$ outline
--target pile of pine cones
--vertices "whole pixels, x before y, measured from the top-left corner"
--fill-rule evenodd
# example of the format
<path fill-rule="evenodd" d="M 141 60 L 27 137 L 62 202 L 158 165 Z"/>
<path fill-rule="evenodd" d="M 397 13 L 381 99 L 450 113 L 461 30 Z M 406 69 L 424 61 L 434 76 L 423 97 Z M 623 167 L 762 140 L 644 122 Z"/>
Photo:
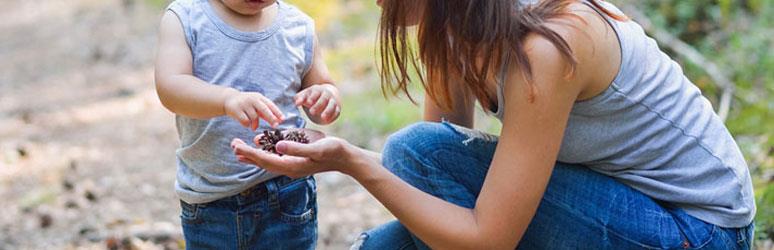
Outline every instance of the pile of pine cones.
<path fill-rule="evenodd" d="M 261 146 L 263 150 L 276 154 L 281 155 L 276 150 L 276 144 L 280 141 L 286 140 L 305 144 L 309 143 L 309 139 L 303 131 L 299 130 L 295 130 L 287 132 L 287 134 L 283 134 L 281 130 L 274 130 L 271 132 L 268 130 L 264 130 L 263 135 L 259 138 L 258 143 Z"/>

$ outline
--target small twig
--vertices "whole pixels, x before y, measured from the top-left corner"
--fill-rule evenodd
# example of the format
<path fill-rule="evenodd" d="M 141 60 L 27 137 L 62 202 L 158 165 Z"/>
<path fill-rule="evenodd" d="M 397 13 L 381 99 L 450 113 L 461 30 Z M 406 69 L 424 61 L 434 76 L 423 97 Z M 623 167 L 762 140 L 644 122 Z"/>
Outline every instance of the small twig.
<path fill-rule="evenodd" d="M 638 22 L 653 38 L 669 48 L 679 56 L 688 60 L 692 63 L 701 67 L 707 73 L 714 83 L 722 92 L 717 113 L 724 122 L 728 116 L 732 99 L 735 89 L 735 85 L 717 65 L 702 55 L 698 50 L 671 34 L 653 25 L 648 17 L 638 10 L 629 6 L 624 7 L 626 13 Z"/>

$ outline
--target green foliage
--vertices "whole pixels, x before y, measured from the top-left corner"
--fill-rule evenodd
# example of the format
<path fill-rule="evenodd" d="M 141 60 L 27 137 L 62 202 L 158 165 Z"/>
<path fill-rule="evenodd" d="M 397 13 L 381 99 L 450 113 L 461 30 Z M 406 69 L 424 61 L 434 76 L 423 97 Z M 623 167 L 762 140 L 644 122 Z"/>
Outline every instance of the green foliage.
<path fill-rule="evenodd" d="M 148 5 L 153 7 L 156 8 L 161 9 L 167 6 L 171 1 L 169 0 L 144 0 Z"/>
<path fill-rule="evenodd" d="M 407 101 L 393 101 L 385 99 L 382 95 L 381 91 L 374 89 L 374 90 L 345 98 L 344 103 L 345 110 L 343 111 L 337 126 L 339 131 L 336 133 L 349 139 L 352 143 L 369 148 L 376 149 L 380 148 L 382 140 L 388 135 L 398 130 L 407 125 L 420 120 L 420 108 Z"/>
<path fill-rule="evenodd" d="M 768 185 L 766 186 L 762 186 L 756 191 L 757 195 L 757 202 L 758 208 L 756 220 L 756 231 L 755 235 L 760 239 L 766 238 L 769 239 L 774 239 L 774 227 L 770 226 L 774 224 L 774 185 Z"/>
<path fill-rule="evenodd" d="M 728 122 L 733 135 L 765 135 L 771 139 L 771 131 L 774 131 L 774 118 L 770 113 L 774 103 L 771 97 L 774 92 L 774 50 L 770 49 L 774 42 L 774 10 L 772 1 L 737 1 L 723 0 L 712 3 L 702 0 L 679 0 L 651 1 L 641 3 L 656 25 L 668 30 L 683 40 L 693 45 L 703 54 L 722 67 L 737 85 L 736 104 Z M 704 81 L 708 81 L 702 68 L 686 67 L 686 74 L 698 84 L 712 100 L 717 100 L 717 93 Z"/>

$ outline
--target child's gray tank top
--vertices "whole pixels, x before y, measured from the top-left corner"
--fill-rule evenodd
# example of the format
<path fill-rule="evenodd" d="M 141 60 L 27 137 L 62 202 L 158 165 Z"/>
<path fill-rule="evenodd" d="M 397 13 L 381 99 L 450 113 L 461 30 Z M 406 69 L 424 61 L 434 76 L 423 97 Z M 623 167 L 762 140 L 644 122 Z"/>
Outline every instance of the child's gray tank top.
<path fill-rule="evenodd" d="M 723 227 L 741 227 L 750 225 L 756 211 L 751 180 L 745 159 L 730 133 L 713 110 L 711 104 L 684 74 L 680 66 L 658 48 L 656 41 L 646 35 L 640 25 L 632 21 L 617 21 L 601 13 L 614 29 L 620 42 L 622 59 L 619 71 L 611 85 L 602 93 L 588 100 L 576 102 L 571 112 L 557 161 L 584 165 L 595 171 L 608 175 L 649 196 L 656 200 L 668 202 L 681 208 L 689 214 L 706 222 Z M 494 115 L 502 121 L 504 102 L 503 92 L 504 74 L 500 75 L 498 90 L 498 110 Z M 614 6 L 606 2 L 598 1 L 607 9 L 617 13 L 622 13 Z"/>
<path fill-rule="evenodd" d="M 235 88 L 240 91 L 259 92 L 275 103 L 284 113 L 287 118 L 279 127 L 302 127 L 306 124 L 294 102 L 294 96 L 300 89 L 303 77 L 309 68 L 313 57 L 314 25 L 312 19 L 294 7 L 282 1 L 277 2 L 278 12 L 274 21 L 264 30 L 257 32 L 243 32 L 224 22 L 207 0 L 176 0 L 169 5 L 168 10 L 176 14 L 181 23 L 193 57 L 193 75 L 207 83 Z M 178 164 L 176 191 L 180 198 L 189 203 L 205 203 L 236 194 L 252 186 L 277 176 L 260 168 L 238 162 L 230 147 L 230 140 L 239 138 L 252 145 L 253 137 L 270 126 L 262 120 L 258 131 L 252 131 L 226 116 L 203 120 L 176 115 L 176 123 L 181 145 L 176 154 Z"/>

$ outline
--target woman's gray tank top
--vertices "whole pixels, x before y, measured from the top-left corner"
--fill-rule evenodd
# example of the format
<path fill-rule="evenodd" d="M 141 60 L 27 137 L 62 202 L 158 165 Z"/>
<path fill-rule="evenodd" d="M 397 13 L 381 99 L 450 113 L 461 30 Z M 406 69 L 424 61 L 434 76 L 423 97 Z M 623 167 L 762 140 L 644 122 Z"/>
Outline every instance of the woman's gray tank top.
<path fill-rule="evenodd" d="M 585 3 L 602 14 L 616 32 L 621 48 L 622 61 L 619 71 L 611 85 L 602 93 L 588 100 L 576 102 L 571 112 L 558 157 L 558 161 L 585 165 L 591 169 L 612 177 L 657 200 L 671 203 L 681 208 L 691 215 L 709 223 L 724 227 L 742 227 L 750 224 L 756 211 L 748 167 L 738 146 L 722 121 L 714 112 L 710 103 L 684 74 L 680 66 L 667 55 L 660 50 L 655 40 L 646 35 L 640 25 L 632 21 L 618 21 L 604 15 L 590 4 Z M 501 73 L 498 88 L 498 110 L 494 115 L 502 121 L 504 104 L 503 87 L 505 73 Z M 622 13 L 616 7 L 608 3 L 600 1 L 607 10 Z"/>

